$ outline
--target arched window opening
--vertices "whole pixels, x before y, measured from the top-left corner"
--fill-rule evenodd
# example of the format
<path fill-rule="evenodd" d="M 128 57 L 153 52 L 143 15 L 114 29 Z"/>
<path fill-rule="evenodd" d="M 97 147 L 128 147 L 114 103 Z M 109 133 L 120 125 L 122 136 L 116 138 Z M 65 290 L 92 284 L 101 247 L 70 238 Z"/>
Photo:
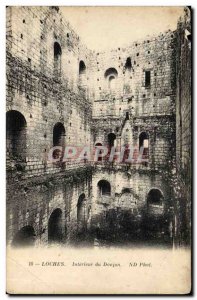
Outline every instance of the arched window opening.
<path fill-rule="evenodd" d="M 62 210 L 58 208 L 51 213 L 48 223 L 48 242 L 51 243 L 61 242 L 63 237 L 62 228 Z"/>
<path fill-rule="evenodd" d="M 164 198 L 160 190 L 158 189 L 151 189 L 148 194 L 147 199 L 147 206 L 152 205 L 160 205 L 160 207 L 163 203 Z"/>
<path fill-rule="evenodd" d="M 61 74 L 61 58 L 62 52 L 60 44 L 57 42 L 55 42 L 54 45 L 54 67 L 55 75 L 58 76 Z"/>
<path fill-rule="evenodd" d="M 82 75 L 86 73 L 86 66 L 84 62 L 84 61 L 81 60 L 79 63 L 79 75 Z"/>
<path fill-rule="evenodd" d="M 147 159 L 149 155 L 149 137 L 147 133 L 146 132 L 142 132 L 139 136 L 139 151 L 143 146 L 143 151 L 142 155 L 144 159 Z"/>
<path fill-rule="evenodd" d="M 100 143 L 96 143 L 95 145 L 95 149 L 97 149 L 97 148 L 102 146 L 102 144 Z M 102 161 L 102 157 L 98 157 L 98 161 Z M 102 151 L 101 149 L 98 153 L 98 155 L 102 153 Z"/>
<path fill-rule="evenodd" d="M 9 158 L 15 159 L 19 159 L 24 160 L 26 155 L 26 125 L 27 127 L 26 121 L 24 117 L 20 112 L 13 110 L 7 112 L 6 117 L 6 142 L 7 154 Z"/>
<path fill-rule="evenodd" d="M 53 157 L 55 158 L 59 158 L 62 154 L 63 156 L 63 149 L 65 145 L 65 129 L 62 123 L 58 122 L 59 123 L 56 123 L 53 129 L 53 147 L 57 146 L 61 146 L 62 148 L 62 152 L 59 150 L 58 149 L 53 152 Z"/>
<path fill-rule="evenodd" d="M 116 79 L 114 75 L 113 75 L 109 77 L 109 88 L 112 90 L 114 90 L 116 86 L 115 87 L 116 81 Z"/>
<path fill-rule="evenodd" d="M 114 90 L 116 87 L 116 80 L 118 76 L 118 73 L 116 69 L 114 68 L 111 68 L 107 69 L 104 75 L 105 78 L 108 82 L 108 87 L 110 90 Z"/>
<path fill-rule="evenodd" d="M 114 75 L 116 78 L 118 75 L 118 73 L 116 69 L 114 68 L 108 68 L 105 72 L 104 77 L 107 78 L 111 75 Z"/>
<path fill-rule="evenodd" d="M 126 60 L 125 66 L 125 70 L 131 71 L 132 66 L 131 62 L 131 58 L 129 56 Z"/>
<path fill-rule="evenodd" d="M 86 72 L 86 66 L 84 62 L 84 61 L 81 60 L 79 63 L 79 85 L 85 88 L 87 83 Z"/>
<path fill-rule="evenodd" d="M 62 52 L 60 44 L 57 42 L 55 42 L 54 45 L 54 59 L 56 60 L 60 59 Z"/>
<path fill-rule="evenodd" d="M 56 123 L 53 129 L 53 146 L 62 146 L 62 147 L 64 146 L 65 136 L 65 129 L 62 123 L 58 122 L 59 123 Z"/>
<path fill-rule="evenodd" d="M 122 194 L 127 193 L 131 193 L 131 189 L 129 188 L 123 188 L 122 190 Z"/>
<path fill-rule="evenodd" d="M 15 247 L 30 247 L 34 246 L 35 242 L 35 239 L 36 235 L 33 227 L 28 225 L 20 229 L 15 236 L 12 242 L 12 246 Z"/>
<path fill-rule="evenodd" d="M 114 146 L 115 146 L 116 135 L 114 133 L 110 133 L 109 135 L 108 133 L 108 145 L 110 149 Z"/>
<path fill-rule="evenodd" d="M 77 220 L 78 224 L 80 227 L 84 227 L 86 223 L 87 218 L 86 213 L 87 215 L 86 208 L 86 203 L 85 194 L 83 194 L 85 193 L 81 194 L 78 200 L 77 207 Z"/>
<path fill-rule="evenodd" d="M 99 196 L 110 196 L 111 194 L 111 186 L 109 182 L 105 180 L 102 180 L 98 182 L 99 194 Z"/>

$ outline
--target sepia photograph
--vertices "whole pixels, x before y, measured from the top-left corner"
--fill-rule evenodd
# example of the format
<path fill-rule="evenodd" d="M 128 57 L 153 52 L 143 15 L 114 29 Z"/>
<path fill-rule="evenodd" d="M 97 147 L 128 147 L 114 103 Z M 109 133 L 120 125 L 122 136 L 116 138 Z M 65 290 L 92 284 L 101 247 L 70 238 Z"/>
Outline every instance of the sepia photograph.
<path fill-rule="evenodd" d="M 191 89 L 192 73 L 191 69 L 192 51 L 192 8 L 187 6 L 6 6 L 6 13 L 6 232 L 7 254 L 7 294 L 14 294 L 180 294 L 191 293 L 192 195 L 192 93 Z"/>

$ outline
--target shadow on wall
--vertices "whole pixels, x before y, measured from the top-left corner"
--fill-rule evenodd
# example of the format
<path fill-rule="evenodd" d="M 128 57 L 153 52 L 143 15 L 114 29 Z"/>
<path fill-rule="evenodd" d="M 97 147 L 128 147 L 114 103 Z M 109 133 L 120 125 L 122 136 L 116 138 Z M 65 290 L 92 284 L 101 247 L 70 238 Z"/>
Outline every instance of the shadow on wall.
<path fill-rule="evenodd" d="M 138 208 L 136 205 L 132 208 L 131 207 L 121 206 L 113 208 L 108 208 L 110 203 L 106 202 L 103 206 L 103 211 L 100 213 L 94 216 L 91 225 L 90 234 L 99 241 L 104 244 L 113 245 L 121 244 L 122 245 L 133 243 L 137 245 L 143 243 L 155 246 L 160 245 L 172 245 L 172 228 L 173 216 L 164 200 L 162 192 L 158 189 L 151 189 L 147 196 L 146 202 L 143 207 Z M 99 197 L 103 197 L 103 188 L 104 190 L 104 196 L 107 188 L 102 179 L 98 184 L 99 193 L 98 198 L 99 204 L 100 202 Z M 130 190 L 125 188 L 124 193 L 130 194 Z"/>
<path fill-rule="evenodd" d="M 156 246 L 163 245 L 172 245 L 172 240 L 170 231 L 170 227 L 171 217 L 165 214 L 163 215 L 150 215 L 147 211 L 147 206 L 139 213 L 136 208 L 132 211 L 129 209 L 123 209 L 119 208 L 115 209 L 110 209 L 102 213 L 95 218 L 94 222 L 91 227 L 91 231 L 90 235 L 98 240 L 102 244 L 115 245 L 140 244 Z"/>
<path fill-rule="evenodd" d="M 36 235 L 33 227 L 28 225 L 19 230 L 16 234 L 13 240 L 11 245 L 14 247 L 30 247 L 34 246 L 35 242 Z"/>

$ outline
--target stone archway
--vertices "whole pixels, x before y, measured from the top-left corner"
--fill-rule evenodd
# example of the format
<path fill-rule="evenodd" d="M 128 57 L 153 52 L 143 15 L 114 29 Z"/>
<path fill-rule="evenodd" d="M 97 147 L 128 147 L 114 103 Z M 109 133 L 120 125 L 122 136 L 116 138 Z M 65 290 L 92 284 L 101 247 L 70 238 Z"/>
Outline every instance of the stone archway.
<path fill-rule="evenodd" d="M 51 214 L 48 223 L 48 242 L 51 243 L 57 243 L 61 242 L 63 237 L 62 226 L 62 211 L 60 208 L 56 208 Z"/>

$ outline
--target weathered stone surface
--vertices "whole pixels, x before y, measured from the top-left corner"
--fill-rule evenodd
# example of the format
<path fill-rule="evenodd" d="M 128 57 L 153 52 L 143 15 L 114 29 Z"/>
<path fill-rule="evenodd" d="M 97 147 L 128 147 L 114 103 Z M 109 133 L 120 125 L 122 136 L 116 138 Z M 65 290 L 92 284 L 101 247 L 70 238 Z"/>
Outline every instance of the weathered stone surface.
<path fill-rule="evenodd" d="M 118 48 L 108 52 L 96 53 L 88 49 L 81 43 L 80 39 L 63 17 L 58 7 L 7 7 L 6 31 L 7 123 L 7 234 L 8 243 L 15 241 L 22 229 L 28 227 L 29 233 L 34 231 L 36 244 L 47 243 L 50 238 L 49 222 L 54 211 L 58 219 L 53 219 L 58 233 L 59 238 L 65 243 L 91 240 L 100 235 L 101 239 L 117 240 L 135 238 L 165 237 L 170 243 L 175 240 L 179 243 L 188 242 L 190 216 L 191 170 L 191 47 L 190 42 L 185 36 L 185 30 L 191 31 L 189 11 L 186 11 L 185 19 L 180 20 L 176 31 L 168 31 L 142 41 L 137 41 L 126 48 Z M 96 144 L 109 145 L 109 136 L 112 132 L 115 136 L 114 145 L 118 147 L 131 143 L 139 152 L 139 147 L 146 141 L 148 162 L 129 165 L 103 162 L 86 162 L 52 163 L 47 160 L 48 151 L 55 145 L 63 145 L 77 146 L 79 150 L 85 145 L 93 149 Z M 159 198 L 159 202 L 149 202 L 149 193 L 154 190 Z M 105 184 L 100 188 L 98 184 L 101 180 L 109 182 L 110 188 Z"/>

